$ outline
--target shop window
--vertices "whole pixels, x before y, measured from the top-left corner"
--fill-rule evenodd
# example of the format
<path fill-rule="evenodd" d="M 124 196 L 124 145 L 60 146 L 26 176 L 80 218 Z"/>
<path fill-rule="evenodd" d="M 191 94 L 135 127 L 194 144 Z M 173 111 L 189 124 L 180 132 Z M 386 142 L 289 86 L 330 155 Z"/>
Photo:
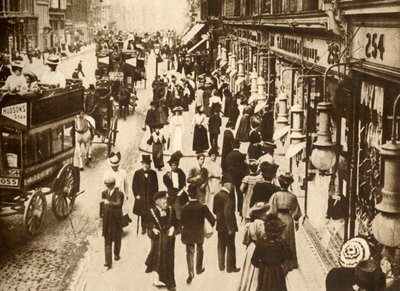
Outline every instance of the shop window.
<path fill-rule="evenodd" d="M 74 145 L 74 136 L 72 135 L 73 133 L 73 125 L 72 123 L 68 125 L 64 125 L 63 134 L 63 138 L 64 138 L 63 142 L 64 146 L 64 150 L 66 150 L 72 148 Z"/>
<path fill-rule="evenodd" d="M 51 143 L 50 130 L 46 130 L 37 134 L 37 149 L 38 161 L 44 161 L 48 159 L 51 155 Z"/>
<path fill-rule="evenodd" d="M 54 128 L 51 130 L 52 146 L 52 154 L 55 154 L 61 152 L 63 149 L 63 127 L 61 126 L 57 126 L 59 127 Z"/>
<path fill-rule="evenodd" d="M 13 169 L 17 169 L 21 168 L 21 134 L 17 132 L 5 131 L 5 130 L 1 132 L 1 164 L 3 170 Z"/>
<path fill-rule="evenodd" d="M 234 16 L 240 16 L 240 0 L 234 0 Z"/>
<path fill-rule="evenodd" d="M 24 164 L 25 166 L 29 166 L 37 162 L 37 150 L 36 135 L 30 135 L 25 138 L 24 149 Z"/>
<path fill-rule="evenodd" d="M 319 2 L 319 0 L 303 0 L 303 5 L 302 10 L 305 11 L 313 11 L 318 10 Z"/>

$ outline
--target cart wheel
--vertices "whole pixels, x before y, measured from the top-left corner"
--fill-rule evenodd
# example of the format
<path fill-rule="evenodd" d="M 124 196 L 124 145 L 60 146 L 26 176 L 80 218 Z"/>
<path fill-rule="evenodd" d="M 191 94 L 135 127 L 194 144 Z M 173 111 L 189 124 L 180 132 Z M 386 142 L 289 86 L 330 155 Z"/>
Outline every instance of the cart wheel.
<path fill-rule="evenodd" d="M 78 181 L 72 164 L 68 164 L 63 167 L 60 171 L 56 179 L 54 186 L 54 191 L 52 197 L 52 210 L 56 218 L 60 220 L 65 219 L 69 214 L 71 212 L 75 202 L 78 187 L 77 186 Z"/>
<path fill-rule="evenodd" d="M 33 193 L 29 198 L 24 212 L 24 221 L 26 230 L 29 235 L 36 235 L 41 229 L 44 221 L 45 213 L 47 209 L 47 204 L 46 199 L 42 192 L 39 190 Z"/>

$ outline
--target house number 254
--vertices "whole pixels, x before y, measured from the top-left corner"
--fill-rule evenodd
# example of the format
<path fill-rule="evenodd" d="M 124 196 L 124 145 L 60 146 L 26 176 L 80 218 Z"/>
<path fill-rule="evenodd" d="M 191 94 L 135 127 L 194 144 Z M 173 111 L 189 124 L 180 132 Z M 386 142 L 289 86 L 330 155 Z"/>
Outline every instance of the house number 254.
<path fill-rule="evenodd" d="M 385 50 L 384 45 L 384 34 L 380 34 L 378 39 L 378 34 L 374 33 L 373 34 L 369 33 L 366 34 L 367 42 L 365 49 L 365 55 L 367 58 L 371 58 L 371 57 L 375 59 L 378 57 L 378 53 L 379 53 L 379 57 L 382 61 L 383 59 L 383 55 Z"/>

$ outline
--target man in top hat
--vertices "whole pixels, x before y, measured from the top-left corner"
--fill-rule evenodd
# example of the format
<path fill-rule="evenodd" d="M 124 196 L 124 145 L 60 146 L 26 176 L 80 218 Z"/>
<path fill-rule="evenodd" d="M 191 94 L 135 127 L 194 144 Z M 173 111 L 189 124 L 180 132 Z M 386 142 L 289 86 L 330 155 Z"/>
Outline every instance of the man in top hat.
<path fill-rule="evenodd" d="M 225 160 L 225 172 L 232 176 L 234 188 L 236 193 L 237 201 L 237 207 L 238 211 L 241 215 L 243 203 L 243 194 L 240 188 L 243 179 L 245 175 L 245 164 L 246 156 L 239 151 L 240 145 L 240 141 L 233 139 L 232 144 L 233 150 L 226 155 Z"/>
<path fill-rule="evenodd" d="M 214 196 L 213 212 L 216 216 L 216 229 L 218 233 L 218 258 L 219 268 L 221 271 L 225 270 L 225 265 L 228 273 L 233 272 L 237 272 L 241 269 L 236 267 L 235 233 L 239 230 L 238 229 L 235 213 L 233 191 L 233 187 L 234 178 L 229 174 L 223 174 L 221 181 L 222 185 L 221 190 Z M 227 251 L 226 258 L 224 257 Z"/>
<path fill-rule="evenodd" d="M 48 85 L 52 87 L 56 87 L 65 88 L 66 84 L 66 80 L 64 74 L 57 70 L 57 66 L 59 65 L 60 61 L 60 60 L 59 56 L 55 55 L 50 55 L 47 59 L 47 65 L 49 66 L 49 70 L 42 75 L 41 79 L 41 83 Z"/>
<path fill-rule="evenodd" d="M 167 163 L 169 164 L 171 169 L 164 174 L 163 178 L 163 182 L 167 189 L 168 195 L 169 204 L 174 208 L 178 222 L 181 217 L 181 206 L 186 204 L 188 198 L 184 190 L 185 185 L 186 187 L 186 175 L 180 167 L 179 169 L 179 164 L 181 156 L 180 152 L 174 152 Z"/>
<path fill-rule="evenodd" d="M 199 202 L 196 198 L 197 192 L 196 185 L 192 184 L 188 186 L 189 202 L 182 208 L 182 217 L 181 221 L 182 227 L 182 235 L 181 237 L 182 243 L 186 245 L 186 256 L 189 276 L 186 281 L 189 285 L 194 277 L 194 260 L 195 244 L 196 246 L 196 274 L 201 274 L 206 270 L 203 266 L 203 257 L 204 253 L 203 251 L 205 219 L 214 227 L 215 219 L 207 206 Z"/>
<path fill-rule="evenodd" d="M 142 155 L 142 168 L 138 170 L 134 173 L 132 184 L 132 189 L 135 200 L 133 211 L 133 213 L 139 217 L 142 217 L 154 205 L 153 200 L 153 196 L 158 190 L 158 182 L 157 173 L 151 169 L 151 160 L 150 155 Z M 142 218 L 142 235 L 145 231 Z"/>
<path fill-rule="evenodd" d="M 11 93 L 22 93 L 27 91 L 28 89 L 26 78 L 23 76 L 22 71 L 24 65 L 22 61 L 15 60 L 15 61 L 11 63 L 13 74 L 8 76 L 5 83 L 3 89 L 6 90 Z"/>
<path fill-rule="evenodd" d="M 120 259 L 121 242 L 122 232 L 122 208 L 124 200 L 124 195 L 119 189 L 115 187 L 116 183 L 116 179 L 113 175 L 109 175 L 104 177 L 104 183 L 107 189 L 102 192 L 102 200 L 100 208 L 101 217 L 103 218 L 102 234 L 105 240 L 105 262 L 104 266 L 109 269 L 112 265 L 112 258 L 111 254 L 112 244 L 114 241 L 114 260 L 117 261 Z"/>
<path fill-rule="evenodd" d="M 164 284 L 168 290 L 176 290 L 176 284 L 174 274 L 175 244 L 175 231 L 178 225 L 174 209 L 168 205 L 167 193 L 165 191 L 155 192 L 153 196 L 155 207 L 149 208 L 144 219 L 144 224 L 147 230 L 149 236 L 152 241 L 150 252 L 145 262 L 147 267 L 146 272 L 147 273 L 153 272 L 154 279 L 153 284 L 157 286 Z"/>
<path fill-rule="evenodd" d="M 11 75 L 11 71 L 5 64 L 5 62 L 4 55 L 0 55 L 0 81 L 6 81 L 7 77 Z"/>
<path fill-rule="evenodd" d="M 263 161 L 260 165 L 261 174 L 264 181 L 256 183 L 253 189 L 253 194 L 250 201 L 250 207 L 252 207 L 255 203 L 259 202 L 263 202 L 268 203 L 272 195 L 276 192 L 280 191 L 280 188 L 272 183 L 272 180 L 275 178 L 277 170 L 279 166 L 273 162 Z"/>

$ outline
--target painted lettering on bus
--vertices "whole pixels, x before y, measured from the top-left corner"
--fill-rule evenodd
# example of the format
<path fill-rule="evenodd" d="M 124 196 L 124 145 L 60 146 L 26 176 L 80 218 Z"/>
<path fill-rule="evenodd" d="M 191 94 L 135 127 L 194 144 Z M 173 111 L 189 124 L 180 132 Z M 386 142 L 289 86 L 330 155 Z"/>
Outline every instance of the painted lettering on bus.
<path fill-rule="evenodd" d="M 14 187 L 18 186 L 18 179 L 10 178 L 8 178 L 0 177 L 0 186 L 14 186 Z"/>

